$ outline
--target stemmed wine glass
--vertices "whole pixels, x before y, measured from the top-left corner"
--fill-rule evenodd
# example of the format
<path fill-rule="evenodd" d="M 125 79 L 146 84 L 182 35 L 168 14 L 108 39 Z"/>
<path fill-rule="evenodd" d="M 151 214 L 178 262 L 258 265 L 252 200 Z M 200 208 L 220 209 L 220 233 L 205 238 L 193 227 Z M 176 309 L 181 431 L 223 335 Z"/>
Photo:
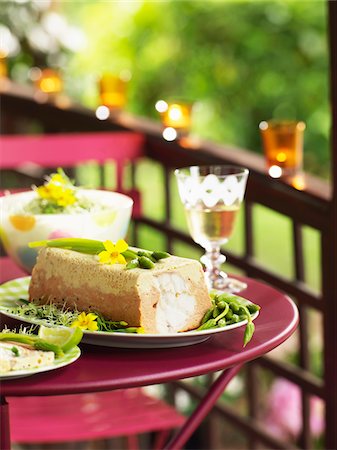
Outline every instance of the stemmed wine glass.
<path fill-rule="evenodd" d="M 201 261 L 204 265 L 206 281 L 209 288 L 231 292 L 238 292 L 246 288 L 246 284 L 238 280 L 228 277 L 226 273 L 221 270 L 221 264 L 225 262 L 226 258 L 220 251 L 220 246 L 227 243 L 232 234 L 236 217 L 240 208 L 245 192 L 247 179 L 249 171 L 245 168 L 223 165 L 215 166 L 194 166 L 174 170 L 177 178 L 180 197 L 184 206 L 189 230 L 194 241 L 202 246 L 205 250 L 205 254 L 201 257 Z"/>

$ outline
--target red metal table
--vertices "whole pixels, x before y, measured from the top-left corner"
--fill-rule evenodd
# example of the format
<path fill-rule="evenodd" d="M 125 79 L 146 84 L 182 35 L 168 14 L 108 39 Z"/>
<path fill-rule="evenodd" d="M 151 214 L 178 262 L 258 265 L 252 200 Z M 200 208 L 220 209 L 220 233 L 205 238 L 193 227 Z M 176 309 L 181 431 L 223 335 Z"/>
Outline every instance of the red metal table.
<path fill-rule="evenodd" d="M 246 348 L 242 347 L 244 327 L 214 335 L 204 342 L 186 347 L 158 349 L 125 349 L 83 345 L 80 359 L 68 366 L 53 371 L 15 380 L 1 382 L 1 449 L 6 450 L 10 448 L 9 420 L 6 396 L 37 396 L 60 395 L 103 391 L 156 384 L 205 374 L 217 371 L 222 371 L 194 412 L 165 448 L 177 450 L 182 447 L 211 409 L 227 385 L 243 364 L 265 354 L 285 341 L 296 329 L 298 322 L 298 314 L 296 306 L 286 295 L 265 284 L 249 278 L 241 278 L 248 283 L 248 288 L 241 294 L 261 306 L 260 316 L 255 320 L 256 330 L 253 338 Z"/>

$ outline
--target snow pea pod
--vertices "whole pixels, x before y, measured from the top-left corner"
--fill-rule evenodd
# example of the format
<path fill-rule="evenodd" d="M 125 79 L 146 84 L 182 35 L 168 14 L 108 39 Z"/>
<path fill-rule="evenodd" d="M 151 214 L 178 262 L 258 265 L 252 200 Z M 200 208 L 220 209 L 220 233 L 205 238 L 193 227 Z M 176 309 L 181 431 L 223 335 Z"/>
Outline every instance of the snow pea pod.
<path fill-rule="evenodd" d="M 152 254 L 151 254 L 154 259 L 158 261 L 158 260 L 167 258 L 171 256 L 168 252 L 160 251 L 153 251 Z"/>
<path fill-rule="evenodd" d="M 126 269 L 130 269 L 139 268 L 140 265 L 139 262 L 138 258 L 134 258 L 136 259 L 133 259 L 127 263 L 126 268 Z"/>
<path fill-rule="evenodd" d="M 229 307 L 227 314 L 226 313 L 226 318 L 227 320 L 231 320 L 233 316 L 233 312 Z"/>
<path fill-rule="evenodd" d="M 231 323 L 236 323 L 240 322 L 240 318 L 238 314 L 234 313 L 233 314 L 233 315 L 231 319 Z"/>
<path fill-rule="evenodd" d="M 210 319 L 203 324 L 197 328 L 197 331 L 207 330 L 208 329 L 215 328 L 217 324 L 217 321 L 214 319 Z"/>
<path fill-rule="evenodd" d="M 152 269 L 155 265 L 150 259 L 145 256 L 140 256 L 138 260 L 139 262 L 139 266 L 144 269 Z"/>
<path fill-rule="evenodd" d="M 118 329 L 114 330 L 117 332 L 132 333 L 138 333 L 139 327 L 129 327 L 127 328 Z"/>
<path fill-rule="evenodd" d="M 245 329 L 244 336 L 244 347 L 249 343 L 252 338 L 253 335 L 255 330 L 255 326 L 253 322 L 251 320 L 247 325 Z"/>
<path fill-rule="evenodd" d="M 240 309 L 240 305 L 235 301 L 234 300 L 230 300 L 228 303 L 228 304 L 230 308 L 233 312 L 233 313 L 238 314 Z"/>
<path fill-rule="evenodd" d="M 236 296 L 235 299 L 236 302 L 241 306 L 242 306 L 246 307 L 251 314 L 253 314 L 258 311 L 260 310 L 260 306 L 251 302 L 244 298 L 240 296 Z"/>
<path fill-rule="evenodd" d="M 139 252 L 137 253 L 139 257 L 143 257 L 142 256 L 147 258 L 153 262 L 154 263 L 158 262 L 157 261 L 152 255 L 151 252 L 142 250 L 139 250 L 141 251 L 137 251 Z"/>
<path fill-rule="evenodd" d="M 217 318 L 215 317 L 219 316 L 220 312 L 221 312 L 218 307 L 214 307 L 213 310 L 213 318 Z"/>
<path fill-rule="evenodd" d="M 247 308 L 251 314 L 253 314 L 260 310 L 262 308 L 258 305 L 253 303 L 249 303 L 247 306 Z"/>
<path fill-rule="evenodd" d="M 211 308 L 207 310 L 203 317 L 201 321 L 201 325 L 202 325 L 210 319 L 212 318 L 213 312 L 213 308 Z"/>
<path fill-rule="evenodd" d="M 219 320 L 217 324 L 218 327 L 221 328 L 226 326 L 227 324 L 227 322 L 225 318 L 223 318 Z"/>
<path fill-rule="evenodd" d="M 222 301 L 218 301 L 216 304 L 218 309 L 222 310 L 226 308 L 227 303 L 225 301 L 221 300 Z"/>

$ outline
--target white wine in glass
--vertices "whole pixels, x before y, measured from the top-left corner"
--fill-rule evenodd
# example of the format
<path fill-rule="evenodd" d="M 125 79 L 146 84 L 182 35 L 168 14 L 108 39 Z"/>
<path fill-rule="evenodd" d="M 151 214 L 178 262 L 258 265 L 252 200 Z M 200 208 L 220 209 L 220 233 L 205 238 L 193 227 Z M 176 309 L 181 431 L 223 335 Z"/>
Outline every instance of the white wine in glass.
<path fill-rule="evenodd" d="M 206 280 L 209 288 L 233 292 L 239 292 L 246 287 L 245 283 L 229 277 L 221 269 L 221 264 L 227 259 L 220 253 L 220 246 L 227 243 L 232 234 L 238 212 L 244 196 L 248 174 L 248 169 L 231 166 L 194 166 L 175 170 L 180 196 L 184 206 L 189 230 L 194 241 L 202 246 L 207 251 L 201 259 L 206 269 Z"/>

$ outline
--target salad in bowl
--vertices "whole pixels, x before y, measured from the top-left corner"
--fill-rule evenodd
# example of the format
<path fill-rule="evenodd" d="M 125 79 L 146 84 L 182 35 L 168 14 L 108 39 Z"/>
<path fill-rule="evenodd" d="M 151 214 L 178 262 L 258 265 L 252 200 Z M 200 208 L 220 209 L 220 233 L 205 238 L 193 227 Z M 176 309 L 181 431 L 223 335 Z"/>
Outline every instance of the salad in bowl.
<path fill-rule="evenodd" d="M 75 186 L 62 169 L 58 169 L 56 173 L 47 176 L 43 186 L 33 186 L 31 191 L 10 194 L 0 198 L 1 219 L 0 226 L 0 235 L 2 243 L 8 255 L 29 274 L 36 262 L 37 250 L 28 246 L 29 241 L 70 237 L 78 237 L 103 240 L 110 239 L 116 241 L 125 237 L 130 220 L 134 200 L 125 195 L 110 191 L 87 189 Z"/>

